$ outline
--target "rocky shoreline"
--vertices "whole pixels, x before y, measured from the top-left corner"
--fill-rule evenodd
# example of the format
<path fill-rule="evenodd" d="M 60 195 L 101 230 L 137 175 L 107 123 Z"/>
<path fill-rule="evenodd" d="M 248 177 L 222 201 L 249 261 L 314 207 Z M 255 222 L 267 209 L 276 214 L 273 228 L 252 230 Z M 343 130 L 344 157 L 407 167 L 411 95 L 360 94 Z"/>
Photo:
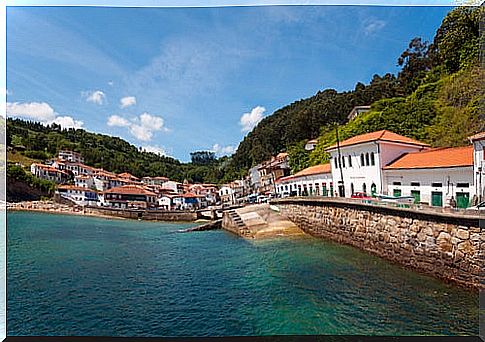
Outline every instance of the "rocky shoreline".
<path fill-rule="evenodd" d="M 125 219 L 121 217 L 117 217 L 95 213 L 89 212 L 85 212 L 82 207 L 71 206 L 64 204 L 57 203 L 52 201 L 24 201 L 22 202 L 7 202 L 7 211 L 24 211 L 39 212 L 60 214 L 73 215 L 77 215 L 97 217 L 106 218 Z"/>

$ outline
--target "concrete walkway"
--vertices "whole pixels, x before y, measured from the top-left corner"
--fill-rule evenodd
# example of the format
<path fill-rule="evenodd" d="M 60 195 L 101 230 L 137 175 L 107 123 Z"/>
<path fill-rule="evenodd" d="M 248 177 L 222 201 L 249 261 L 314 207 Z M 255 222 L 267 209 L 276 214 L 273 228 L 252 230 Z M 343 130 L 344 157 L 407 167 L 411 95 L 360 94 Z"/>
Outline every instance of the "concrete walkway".
<path fill-rule="evenodd" d="M 258 239 L 279 236 L 291 236 L 304 235 L 305 233 L 292 222 L 281 216 L 280 212 L 274 210 L 276 207 L 265 204 L 256 204 L 240 208 L 235 210 L 245 225 L 251 233 L 252 237 Z"/>

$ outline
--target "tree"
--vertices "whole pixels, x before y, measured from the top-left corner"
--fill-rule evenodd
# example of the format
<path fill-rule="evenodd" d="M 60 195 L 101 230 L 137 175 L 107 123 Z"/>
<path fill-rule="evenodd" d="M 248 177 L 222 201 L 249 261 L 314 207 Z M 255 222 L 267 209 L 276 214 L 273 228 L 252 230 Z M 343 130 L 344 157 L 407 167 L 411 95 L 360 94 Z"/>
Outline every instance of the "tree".
<path fill-rule="evenodd" d="M 192 152 L 190 153 L 192 164 L 197 165 L 208 165 L 212 163 L 216 160 L 215 153 L 210 151 L 195 151 L 197 152 Z"/>

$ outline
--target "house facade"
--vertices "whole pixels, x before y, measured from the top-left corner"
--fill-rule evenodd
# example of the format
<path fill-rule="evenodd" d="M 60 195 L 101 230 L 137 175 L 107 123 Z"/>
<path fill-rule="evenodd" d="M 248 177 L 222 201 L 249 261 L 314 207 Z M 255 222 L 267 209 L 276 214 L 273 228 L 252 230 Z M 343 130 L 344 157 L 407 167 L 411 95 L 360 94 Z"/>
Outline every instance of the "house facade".
<path fill-rule="evenodd" d="M 384 167 L 404 153 L 421 151 L 429 147 L 429 145 L 410 138 L 385 130 L 359 135 L 343 141 L 337 146 L 336 144 L 325 149 L 331 154 L 331 168 L 335 191 L 339 197 L 348 197 L 357 192 L 362 192 L 367 194 L 386 193 L 387 190 L 383 172 Z"/>
<path fill-rule="evenodd" d="M 326 164 L 313 166 L 300 171 L 293 175 L 280 178 L 276 183 L 277 185 L 277 193 L 281 196 L 333 196 L 333 181 L 330 163 Z"/>
<path fill-rule="evenodd" d="M 52 181 L 59 184 L 67 182 L 71 177 L 69 173 L 63 170 L 56 169 L 55 167 L 38 163 L 32 163 L 30 168 L 32 174 L 38 178 L 47 180 Z"/>
<path fill-rule="evenodd" d="M 415 197 L 415 203 L 424 204 L 439 207 L 449 206 L 452 198 L 456 201 L 456 206 L 461 209 L 470 206 L 471 200 L 476 193 L 473 169 L 474 165 L 473 158 L 474 150 L 472 145 L 463 147 L 431 149 L 419 152 L 406 153 L 388 165 L 384 169 L 388 195 L 403 196 L 411 195 Z"/>
<path fill-rule="evenodd" d="M 156 194 L 138 185 L 123 185 L 123 186 L 112 188 L 104 192 L 104 201 L 110 206 L 116 208 L 143 208 L 156 207 L 157 203 L 156 198 L 157 198 Z"/>
<path fill-rule="evenodd" d="M 77 186 L 73 185 L 59 185 L 56 191 L 59 195 L 74 202 L 78 205 L 82 206 L 91 205 L 98 205 L 99 201 L 97 191 L 84 187 Z"/>
<path fill-rule="evenodd" d="M 61 160 L 76 163 L 84 163 L 84 159 L 80 153 L 68 150 L 60 150 L 58 154 L 58 158 Z"/>
<path fill-rule="evenodd" d="M 473 145 L 474 150 L 473 159 L 473 169 L 475 188 L 475 192 L 477 196 L 477 202 L 485 201 L 485 132 L 482 132 L 468 138 Z"/>

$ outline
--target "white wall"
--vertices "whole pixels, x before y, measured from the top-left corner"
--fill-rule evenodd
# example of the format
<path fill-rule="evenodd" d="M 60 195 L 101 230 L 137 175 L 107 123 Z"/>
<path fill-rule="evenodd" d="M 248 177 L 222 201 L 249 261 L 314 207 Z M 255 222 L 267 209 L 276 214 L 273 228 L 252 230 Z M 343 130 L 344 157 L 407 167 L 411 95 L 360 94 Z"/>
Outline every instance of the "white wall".
<path fill-rule="evenodd" d="M 426 203 L 431 205 L 431 191 L 442 192 L 443 202 L 443 207 L 447 206 L 452 195 L 456 200 L 458 192 L 469 193 L 471 199 L 475 193 L 475 190 L 472 167 L 443 168 L 421 169 L 384 170 L 384 173 L 389 195 L 393 195 L 394 189 L 400 189 L 402 196 L 411 195 L 411 190 L 420 190 L 421 203 Z M 457 188 L 457 183 L 468 183 L 470 187 L 464 188 Z M 442 187 L 433 187 L 431 183 L 442 183 Z M 411 186 L 411 182 L 417 182 L 420 186 Z M 402 185 L 394 185 L 393 182 L 400 182 Z"/>
<path fill-rule="evenodd" d="M 485 140 L 478 140 L 473 142 L 474 150 L 474 168 L 475 190 L 476 194 L 478 195 L 481 201 L 485 201 Z"/>
<path fill-rule="evenodd" d="M 324 174 L 318 174 L 298 177 L 283 181 L 277 183 L 277 193 L 281 195 L 281 194 L 286 193 L 291 193 L 295 191 L 300 195 L 302 194 L 303 190 L 306 186 L 308 194 L 310 195 L 310 189 L 313 189 L 311 194 L 316 195 L 318 194 L 316 193 L 317 183 L 319 190 L 318 195 L 323 195 L 323 185 L 326 185 L 327 192 L 327 196 L 331 196 L 330 192 L 332 180 L 332 173 L 326 173 Z"/>
<path fill-rule="evenodd" d="M 409 152 L 416 152 L 423 148 L 418 146 L 385 142 L 380 141 L 378 142 L 369 142 L 348 146 L 340 147 L 341 157 L 345 157 L 345 167 L 342 168 L 345 191 L 345 196 L 349 198 L 352 194 L 352 183 L 355 192 L 364 192 L 364 183 L 366 193 L 371 195 L 371 190 L 372 184 L 375 184 L 377 193 L 386 193 L 386 185 L 383 179 L 382 168 L 403 154 Z M 338 193 L 338 184 L 341 179 L 341 175 L 340 168 L 335 168 L 335 160 L 338 156 L 338 150 L 335 149 L 330 152 L 332 158 L 331 163 L 332 176 L 334 180 L 334 187 Z M 363 152 L 364 156 L 369 153 L 369 165 L 366 165 L 366 161 L 364 157 L 364 164 L 361 163 L 361 155 Z M 374 153 L 374 165 L 371 164 L 371 153 Z M 349 163 L 349 157 L 351 158 L 352 166 Z"/>

